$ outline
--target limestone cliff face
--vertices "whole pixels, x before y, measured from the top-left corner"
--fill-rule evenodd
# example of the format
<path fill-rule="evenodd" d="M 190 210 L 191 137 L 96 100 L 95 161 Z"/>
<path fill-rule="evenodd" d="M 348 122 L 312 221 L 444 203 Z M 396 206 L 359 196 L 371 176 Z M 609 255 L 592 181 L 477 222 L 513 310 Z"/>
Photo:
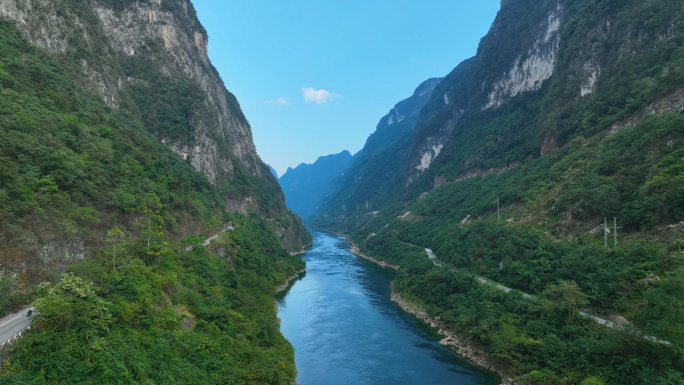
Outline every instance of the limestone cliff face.
<path fill-rule="evenodd" d="M 236 98 L 227 89 L 207 55 L 208 34 L 197 18 L 190 0 L 0 0 L 0 18 L 12 21 L 25 39 L 74 70 L 70 72 L 71 80 L 95 98 L 101 98 L 106 105 L 131 121 L 136 122 L 205 177 L 216 189 L 227 211 L 243 213 L 256 212 L 273 223 L 273 230 L 279 233 L 282 243 L 292 250 L 299 249 L 307 237 L 301 220 L 288 212 L 279 185 L 257 154 L 250 126 Z M 78 246 L 72 254 L 83 254 L 84 247 Z M 52 245 L 50 250 L 62 250 L 64 245 Z"/>
<path fill-rule="evenodd" d="M 549 79 L 553 74 L 556 64 L 560 41 L 560 35 L 559 31 L 561 23 L 562 8 L 559 3 L 548 14 L 546 18 L 539 23 L 539 28 L 531 48 L 524 52 L 520 52 L 511 65 L 510 69 L 504 73 L 502 77 L 489 86 L 491 90 L 488 96 L 488 101 L 483 109 L 498 107 L 509 98 L 526 91 L 535 91 L 541 88 L 543 81 Z M 505 33 L 500 24 L 495 22 L 489 34 Z M 487 88 L 488 84 L 483 84 L 483 88 Z"/>
<path fill-rule="evenodd" d="M 442 87 L 446 91 L 432 95 L 432 105 L 441 105 L 441 109 L 435 109 L 423 112 L 412 148 L 407 170 L 406 185 L 411 184 L 430 168 L 450 140 L 453 128 L 466 109 L 481 101 L 480 110 L 496 109 L 512 98 L 525 92 L 534 92 L 540 90 L 544 82 L 551 78 L 557 65 L 561 40 L 560 31 L 563 13 L 563 7 L 561 3 L 539 5 L 537 12 L 522 23 L 512 24 L 507 9 L 518 5 L 506 3 L 481 44 L 476 57 L 461 64 L 446 78 Z M 515 37 L 513 44 L 508 43 L 502 50 L 502 42 L 511 36 Z M 591 91 L 596 79 L 593 83 L 586 82 L 585 89 Z M 491 63 L 497 63 L 497 67 L 484 69 Z"/>
<path fill-rule="evenodd" d="M 355 155 L 348 170 L 333 183 L 331 191 L 325 198 L 321 207 L 324 212 L 332 207 L 358 207 L 365 212 L 372 212 L 374 181 L 383 179 L 399 181 L 402 169 L 397 166 L 403 163 L 404 154 L 396 149 L 403 149 L 403 145 L 396 145 L 403 140 L 410 140 L 417 121 L 426 105 L 433 95 L 443 78 L 432 78 L 423 82 L 417 87 L 412 95 L 396 104 L 389 112 L 379 120 L 375 132 L 369 136 L 362 150 Z M 348 195 L 353 193 L 353 199 Z"/>
<path fill-rule="evenodd" d="M 407 169 L 406 185 L 410 184 L 420 177 L 424 171 L 428 170 L 436 157 L 440 154 L 448 140 L 454 125 L 468 106 L 468 99 L 467 95 L 473 59 L 468 59 L 457 66 L 436 88 L 431 98 L 422 111 L 417 124 L 416 133 L 410 153 Z"/>
<path fill-rule="evenodd" d="M 605 12 L 607 5 L 592 5 L 562 0 L 547 0 L 535 2 L 518 0 L 502 2 L 502 7 L 488 33 L 481 41 L 477 54 L 457 79 L 458 67 L 438 87 L 428 105 L 440 107 L 423 110 L 421 114 L 405 171 L 407 185 L 419 179 L 444 154 L 462 146 L 460 137 L 467 134 L 475 138 L 479 134 L 469 131 L 467 123 L 458 124 L 465 112 L 469 119 L 483 120 L 501 114 L 514 114 L 500 110 L 524 98 L 545 98 L 550 101 L 541 104 L 532 121 L 537 120 L 536 135 L 526 140 L 535 141 L 536 152 L 525 156 L 546 155 L 556 150 L 577 128 L 560 130 L 559 126 L 571 127 L 575 124 L 560 124 L 559 111 L 569 116 L 574 105 L 592 102 L 598 93 L 616 94 L 619 90 L 607 91 L 611 86 L 611 79 L 640 76 L 623 69 L 645 61 L 649 55 L 666 55 L 668 45 L 674 47 L 675 36 L 683 27 L 684 8 L 668 4 L 669 21 L 643 24 L 642 19 L 646 20 L 661 11 L 664 5 L 651 5 L 628 2 L 615 7 L 611 12 Z M 463 175 L 492 168 L 507 167 L 525 158 L 513 159 L 505 164 L 489 164 L 483 155 L 476 161 L 461 159 Z M 483 148 L 499 148 L 502 153 L 508 145 L 504 133 L 509 127 L 500 127 L 501 134 L 490 134 L 491 143 L 480 143 Z M 618 105 L 604 112 L 608 116 L 622 106 Z M 477 151 L 471 151 L 470 157 L 476 158 Z M 442 159 L 441 164 L 450 163 L 450 159 Z M 636 90 L 644 84 L 634 84 Z M 433 177 L 442 178 L 441 173 Z"/>
<path fill-rule="evenodd" d="M 222 177 L 231 177 L 233 170 L 232 158 L 237 159 L 253 176 L 261 177 L 263 168 L 254 146 L 250 127 L 242 113 L 235 97 L 226 90 L 220 77 L 207 57 L 207 34 L 197 19 L 191 4 L 188 0 L 149 0 L 112 2 L 95 0 L 78 4 L 79 10 L 54 0 L 0 0 L 0 15 L 14 21 L 29 41 L 55 54 L 67 54 L 76 49 L 90 49 L 103 54 L 104 59 L 94 62 L 84 58 L 80 60 L 84 77 L 84 85 L 98 92 L 107 105 L 114 108 L 121 108 L 121 99 L 131 86 L 151 86 L 149 80 L 129 70 L 127 64 L 139 56 L 157 71 L 169 77 L 181 75 L 186 76 L 201 89 L 204 99 L 202 105 L 188 119 L 192 129 L 190 135 L 182 138 L 168 137 L 158 132 L 153 133 L 213 183 L 218 183 Z M 160 49 L 149 49 L 156 43 Z"/>
<path fill-rule="evenodd" d="M 402 175 L 385 172 L 385 163 L 358 160 L 353 167 L 364 172 L 332 195 L 341 197 L 335 206 L 325 207 L 319 216 L 321 224 L 344 223 L 344 227 L 363 210 L 355 208 L 375 199 L 384 203 L 373 209 L 378 210 L 414 199 L 442 184 L 458 182 L 471 177 L 491 174 L 523 164 L 529 160 L 556 152 L 576 136 L 588 137 L 598 133 L 628 127 L 647 114 L 671 110 L 681 106 L 682 92 L 678 51 L 684 26 L 684 7 L 680 2 L 665 0 L 650 2 L 629 1 L 505 0 L 487 35 L 482 38 L 475 56 L 462 62 L 435 87 L 431 97 L 422 109 L 410 137 L 397 138 L 376 156 L 393 160 L 392 168 Z M 391 128 L 403 114 L 390 113 L 383 123 Z M 444 36 L 444 44 L 449 45 L 449 38 Z M 348 218 L 335 222 L 332 218 Z"/>

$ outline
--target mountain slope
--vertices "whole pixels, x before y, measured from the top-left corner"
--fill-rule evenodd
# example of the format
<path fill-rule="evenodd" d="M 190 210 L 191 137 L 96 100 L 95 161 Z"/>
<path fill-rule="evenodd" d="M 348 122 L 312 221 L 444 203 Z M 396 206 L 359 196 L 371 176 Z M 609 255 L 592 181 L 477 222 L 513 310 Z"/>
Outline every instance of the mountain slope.
<path fill-rule="evenodd" d="M 228 92 L 206 54 L 207 35 L 197 20 L 191 4 L 185 1 L 144 2 L 72 1 L 25 1 L 3 0 L 0 4 L 0 14 L 20 30 L 21 38 L 11 32 L 14 27 L 6 25 L 4 71 L 7 77 L 4 88 L 9 103 L 16 94 L 33 97 L 33 106 L 51 111 L 36 120 L 36 111 L 23 111 L 15 102 L 4 127 L 9 130 L 3 153 L 16 154 L 22 144 L 36 140 L 49 148 L 36 155 L 21 157 L 13 156 L 5 164 L 9 173 L 6 191 L 15 206 L 3 225 L 10 241 L 3 245 L 5 254 L 40 255 L 45 260 L 78 258 L 103 241 L 105 233 L 114 225 L 124 227 L 127 232 L 135 233 L 134 218 L 147 193 L 156 193 L 164 207 L 170 232 L 178 237 L 209 230 L 204 224 L 212 216 L 220 218 L 222 211 L 247 213 L 252 209 L 271 219 L 285 246 L 296 251 L 306 242 L 305 230 L 299 221 L 287 212 L 280 187 L 256 154 L 249 126 L 234 96 Z M 46 224 L 24 221 L 34 204 L 32 198 L 41 185 L 52 180 L 69 208 L 44 202 L 39 208 L 62 211 L 55 215 L 45 215 Z M 167 187 L 156 187 L 147 180 L 157 178 Z M 24 45 L 22 38 L 41 48 L 37 50 Z M 66 226 L 60 224 L 63 218 L 77 218 Z M 16 142 L 13 138 L 21 135 L 36 136 Z M 20 172 L 18 181 L 12 170 L 27 170 L 32 172 Z M 53 142 L 41 140 L 46 135 L 51 135 Z M 166 168 L 171 162 L 186 165 Z M 35 146 L 20 151 L 39 151 Z M 24 117 L 21 124 L 14 123 L 19 116 Z M 83 181 L 90 178 L 98 181 L 88 184 Z M 132 183 L 139 176 L 146 181 Z M 196 192 L 203 194 L 201 198 L 191 196 Z M 97 190 L 105 188 L 107 195 Z"/>
<path fill-rule="evenodd" d="M 314 212 L 330 190 L 331 185 L 334 180 L 344 174 L 353 160 L 352 155 L 346 150 L 338 154 L 333 154 L 319 157 L 313 164 L 300 164 L 295 169 L 289 168 L 286 173 L 278 180 L 284 192 L 287 206 L 293 211 L 305 219 Z"/>
<path fill-rule="evenodd" d="M 290 383 L 295 375 L 292 348 L 279 332 L 272 297 L 274 287 L 304 268 L 304 262 L 289 254 L 311 240 L 299 218 L 287 210 L 281 189 L 255 151 L 248 122 L 206 56 L 206 36 L 189 1 L 0 0 L 0 240 L 0 314 L 33 301 L 41 314 L 29 335 L 21 339 L 9 362 L 3 362 L 0 383 L 216 383 L 218 378 L 239 382 Z M 206 247 L 192 245 L 221 230 L 228 230 Z"/>
<path fill-rule="evenodd" d="M 327 213 L 333 208 L 338 209 L 344 207 L 369 207 L 370 204 L 374 205 L 374 191 L 392 191 L 391 187 L 380 189 L 378 184 L 382 182 L 382 186 L 390 186 L 400 182 L 400 169 L 396 166 L 402 162 L 404 143 L 412 138 L 414 128 L 424 106 L 430 99 L 442 79 L 434 78 L 425 81 L 418 86 L 411 97 L 403 100 L 395 105 L 388 114 L 381 118 L 374 133 L 370 135 L 361 151 L 354 156 L 355 158 L 347 173 L 334 183 L 330 192 L 324 202 L 323 208 L 319 212 Z"/>
<path fill-rule="evenodd" d="M 272 175 L 277 179 L 278 179 L 278 177 L 277 173 L 274 168 L 269 165 L 267 165 Z"/>
<path fill-rule="evenodd" d="M 460 65 L 440 83 L 423 109 L 415 130 L 392 149 L 399 175 L 385 176 L 385 168 L 378 167 L 337 193 L 341 201 L 324 207 L 310 220 L 316 226 L 347 233 L 364 254 L 402 266 L 395 287 L 486 352 L 490 360 L 503 365 L 523 383 L 546 384 L 577 383 L 664 383 L 681 381 L 684 365 L 678 352 L 684 323 L 673 312 L 683 294 L 680 216 L 684 206 L 681 195 L 684 89 L 684 9 L 680 2 L 665 0 L 651 2 L 506 0 L 475 56 Z M 624 321 L 643 332 L 671 342 L 674 347 L 649 343 L 630 334 L 609 329 L 576 315 L 579 307 Z M 514 293 L 504 294 L 477 283 L 474 274 L 541 297 L 543 302 L 533 303 Z M 435 266 L 425 254 L 424 247 L 434 250 L 442 266 Z M 573 305 L 571 298 L 586 298 L 587 305 Z M 368 186 L 362 198 L 356 193 L 362 186 Z M 602 227 L 607 216 L 611 229 Z M 559 295 L 559 288 L 572 288 Z M 629 366 L 639 360 L 639 369 Z"/>

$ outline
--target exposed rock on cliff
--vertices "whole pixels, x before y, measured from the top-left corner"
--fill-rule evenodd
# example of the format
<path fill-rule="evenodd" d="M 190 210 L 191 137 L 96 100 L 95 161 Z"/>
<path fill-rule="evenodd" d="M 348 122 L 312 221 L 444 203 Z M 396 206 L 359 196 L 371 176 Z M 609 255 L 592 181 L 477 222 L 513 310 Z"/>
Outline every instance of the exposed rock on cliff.
<path fill-rule="evenodd" d="M 162 162 L 167 166 L 171 163 L 158 155 L 164 153 L 145 139 L 148 132 L 169 150 L 174 152 L 180 162 L 190 166 L 204 177 L 212 186 L 199 187 L 180 175 L 168 175 L 159 170 L 149 172 L 182 189 L 199 188 L 210 197 L 202 202 L 187 195 L 162 197 L 162 203 L 171 210 L 168 218 L 177 237 L 204 231 L 201 216 L 221 210 L 245 214 L 253 211 L 270 220 L 269 224 L 280 233 L 281 242 L 293 251 L 309 241 L 300 220 L 287 211 L 279 186 L 257 154 L 249 125 L 235 97 L 227 91 L 221 78 L 207 56 L 208 35 L 198 20 L 191 2 L 182 0 L 0 0 L 0 19 L 11 23 L 26 41 L 38 48 L 38 52 L 56 63 L 53 70 L 76 87 L 69 97 L 56 96 L 57 101 L 68 100 L 61 113 L 70 114 L 79 130 L 105 132 L 105 140 L 113 140 L 119 133 L 116 124 L 83 117 L 83 106 L 91 101 L 74 102 L 76 94 L 84 100 L 100 98 L 110 110 L 99 115 L 113 115 L 140 130 L 140 140 L 147 145 L 148 156 L 136 158 L 141 163 Z M 77 206 L 95 206 L 96 213 L 111 216 L 108 220 L 96 219 L 84 228 L 95 233 L 78 235 L 82 225 L 45 225 L 40 234 L 25 234 L 11 241 L 13 253 L 24 250 L 37 255 L 64 255 L 66 259 L 87 254 L 90 247 L 101 243 L 108 226 L 118 225 L 136 232 L 134 213 L 143 200 L 124 185 L 110 189 L 107 203 L 114 207 L 101 207 L 72 186 L 68 189 L 57 177 L 57 188 L 69 191 L 72 200 L 79 199 Z M 106 143 L 84 155 L 99 160 L 114 161 L 112 145 Z M 128 159 L 119 159 L 122 169 L 131 164 Z M 51 176 L 51 170 L 44 169 L 38 177 Z M 89 139 L 79 138 L 86 145 Z M 37 223 L 21 225 L 36 227 Z M 129 148 L 127 155 L 136 151 Z"/>

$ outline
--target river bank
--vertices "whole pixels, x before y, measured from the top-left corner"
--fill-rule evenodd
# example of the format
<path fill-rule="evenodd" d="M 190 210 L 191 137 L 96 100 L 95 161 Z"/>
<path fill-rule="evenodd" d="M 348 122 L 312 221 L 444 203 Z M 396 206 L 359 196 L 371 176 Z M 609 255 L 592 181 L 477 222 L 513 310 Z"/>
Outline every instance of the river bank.
<path fill-rule="evenodd" d="M 277 294 L 287 289 L 291 282 L 295 279 L 296 279 L 302 274 L 306 272 L 306 267 L 295 274 L 287 278 L 284 283 L 281 284 L 274 287 L 274 294 Z"/>
<path fill-rule="evenodd" d="M 304 273 L 306 272 L 306 267 L 295 274 L 287 278 L 283 284 L 274 287 L 274 296 L 281 292 L 285 291 L 290 285 L 292 281 L 300 277 Z M 282 321 L 278 316 L 279 310 L 278 303 L 276 299 L 274 299 L 274 308 L 279 325 Z M 292 380 L 291 385 L 299 385 L 296 381 L 296 375 L 297 371 L 296 364 L 295 362 L 295 379 Z"/>
<path fill-rule="evenodd" d="M 501 385 L 516 385 L 516 382 L 511 378 L 507 369 L 502 365 L 490 362 L 483 351 L 471 342 L 460 339 L 455 332 L 449 329 L 445 323 L 436 318 L 430 316 L 421 310 L 420 306 L 406 301 L 395 289 L 393 281 L 391 284 L 391 300 L 408 313 L 413 315 L 436 330 L 441 335 L 445 337 L 439 343 L 451 348 L 461 356 L 466 358 L 476 365 L 485 369 L 492 371 L 502 378 Z M 359 257 L 370 261 L 383 267 L 388 267 L 398 271 L 399 266 L 393 265 L 381 260 L 362 254 L 357 246 L 350 242 L 352 246 L 349 251 Z"/>
<path fill-rule="evenodd" d="M 362 254 L 356 245 L 348 241 L 352 246 L 351 249 L 348 251 L 355 255 L 359 257 L 370 261 L 374 263 L 383 267 L 387 267 L 395 270 L 399 270 L 399 266 L 390 264 L 384 261 L 376 259 L 372 257 Z"/>
<path fill-rule="evenodd" d="M 468 359 L 476 365 L 491 371 L 502 377 L 501 385 L 516 385 L 515 381 L 509 377 L 509 373 L 503 365 L 495 364 L 490 362 L 483 351 L 472 343 L 461 339 L 443 322 L 437 318 L 431 317 L 425 312 L 421 310 L 420 306 L 405 300 L 395 289 L 393 281 L 391 284 L 391 300 L 401 308 L 435 329 L 438 333 L 444 337 L 439 343 L 450 347 L 460 355 Z"/>
<path fill-rule="evenodd" d="M 299 255 L 306 253 L 307 249 L 308 248 L 312 246 L 313 242 L 310 242 L 302 247 L 302 249 L 297 251 L 291 252 L 290 251 L 290 255 L 294 256 Z"/>

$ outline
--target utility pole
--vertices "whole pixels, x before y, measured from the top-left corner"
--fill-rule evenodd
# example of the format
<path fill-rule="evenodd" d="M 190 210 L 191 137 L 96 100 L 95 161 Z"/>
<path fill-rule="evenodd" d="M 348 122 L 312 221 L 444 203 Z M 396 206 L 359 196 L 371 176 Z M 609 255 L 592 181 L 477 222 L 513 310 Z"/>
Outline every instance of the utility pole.
<path fill-rule="evenodd" d="M 498 223 L 500 223 L 500 212 L 499 197 L 497 197 L 497 215 Z"/>
<path fill-rule="evenodd" d="M 614 225 L 613 229 L 614 233 L 614 247 L 618 246 L 617 245 L 617 230 L 616 221 L 616 217 L 614 217 Z"/>
<path fill-rule="evenodd" d="M 607 247 L 607 238 L 608 232 L 607 223 L 607 219 L 608 218 L 604 217 L 604 247 Z"/>

